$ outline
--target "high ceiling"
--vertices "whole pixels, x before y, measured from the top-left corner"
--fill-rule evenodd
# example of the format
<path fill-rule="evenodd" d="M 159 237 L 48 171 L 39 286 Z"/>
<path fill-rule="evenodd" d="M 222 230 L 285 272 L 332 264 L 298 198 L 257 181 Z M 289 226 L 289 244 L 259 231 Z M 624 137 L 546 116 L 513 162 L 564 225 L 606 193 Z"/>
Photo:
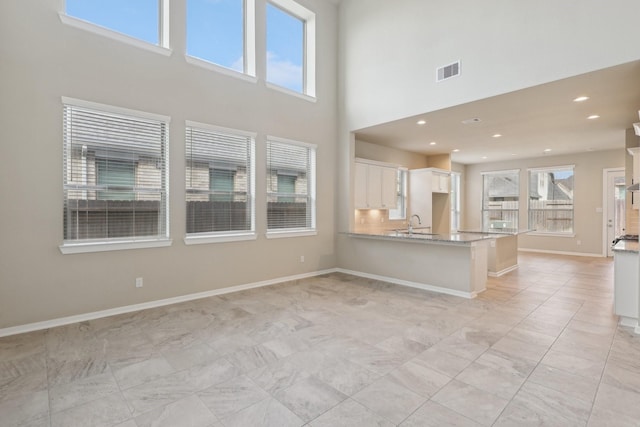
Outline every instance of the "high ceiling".
<path fill-rule="evenodd" d="M 472 164 L 526 158 L 623 148 L 625 144 L 625 130 L 635 122 L 640 122 L 640 60 L 618 66 L 581 75 L 453 107 L 362 129 L 356 132 L 357 139 L 372 143 L 428 155 L 451 153 L 452 161 L 464 164 Z M 589 96 L 588 100 L 581 102 L 572 101 L 579 96 Z M 475 118 L 481 121 L 465 124 L 461 122 Z M 417 125 L 418 120 L 427 121 L 424 125 Z M 586 119 L 592 115 L 600 115 L 595 119 Z"/>

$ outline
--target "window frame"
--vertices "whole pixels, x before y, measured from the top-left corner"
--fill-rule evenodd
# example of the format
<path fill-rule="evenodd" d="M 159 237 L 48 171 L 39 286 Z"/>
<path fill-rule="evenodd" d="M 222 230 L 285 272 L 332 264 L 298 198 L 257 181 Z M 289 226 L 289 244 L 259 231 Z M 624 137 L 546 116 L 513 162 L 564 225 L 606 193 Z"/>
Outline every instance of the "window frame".
<path fill-rule="evenodd" d="M 265 180 L 267 184 L 266 193 L 267 197 L 265 201 L 265 216 L 267 229 L 265 234 L 268 239 L 307 236 L 313 236 L 317 235 L 316 219 L 317 211 L 316 186 L 317 178 L 317 145 L 273 136 L 266 136 L 265 150 L 266 154 L 270 143 L 285 144 L 301 147 L 308 149 L 310 154 L 310 164 L 306 166 L 308 171 L 307 182 L 307 186 L 309 206 L 307 206 L 310 226 L 297 228 L 280 228 L 270 229 L 268 225 L 268 216 L 269 214 L 268 203 L 269 196 L 274 194 L 269 188 L 269 159 L 267 154 L 265 161 L 265 170 L 268 176 Z"/>
<path fill-rule="evenodd" d="M 158 32 L 158 44 L 151 43 L 133 36 L 118 31 L 68 14 L 66 12 L 66 3 L 63 4 L 62 11 L 59 12 L 59 18 L 63 24 L 115 40 L 119 42 L 140 48 L 169 57 L 173 53 L 170 44 L 170 37 L 169 6 L 170 0 L 158 0 Z"/>
<path fill-rule="evenodd" d="M 130 238 L 110 238 L 65 240 L 63 235 L 63 242 L 58 249 L 64 254 L 96 252 L 171 246 L 172 242 L 170 238 L 170 218 L 169 201 L 170 197 L 169 178 L 169 135 L 170 117 L 153 113 L 97 103 L 66 97 L 61 97 L 63 110 L 67 106 L 93 110 L 98 112 L 137 119 L 157 121 L 164 124 L 164 137 L 161 143 L 161 154 L 165 172 L 161 172 L 161 187 L 165 194 L 164 203 L 160 204 L 164 212 L 164 231 L 163 235 L 150 236 L 134 236 Z M 68 144 L 63 125 L 63 162 L 62 166 L 63 190 L 84 191 L 80 188 L 68 188 L 66 173 L 67 169 L 66 161 Z M 63 113 L 63 122 L 67 120 Z M 63 199 L 66 207 L 66 195 Z"/>
<path fill-rule="evenodd" d="M 516 222 L 515 227 L 511 227 L 510 229 L 519 229 L 520 218 L 519 220 L 521 196 L 520 185 L 521 181 L 520 174 L 520 169 L 511 169 L 509 170 L 502 170 L 481 172 L 482 180 L 481 207 L 481 230 L 484 232 L 488 232 L 495 231 L 500 232 L 503 228 L 492 228 L 485 224 L 485 212 L 493 211 L 508 212 L 514 212 L 514 217 Z M 485 177 L 489 176 L 510 175 L 514 174 L 517 176 L 518 180 L 516 187 L 518 191 L 517 201 L 515 201 L 516 209 L 489 209 L 485 208 Z"/>
<path fill-rule="evenodd" d="M 255 165 L 256 133 L 192 121 L 185 121 L 185 157 L 187 148 L 186 139 L 186 133 L 189 128 L 194 128 L 198 130 L 231 135 L 241 137 L 245 137 L 250 139 L 249 152 L 250 161 L 246 168 L 250 168 L 247 172 L 250 176 L 247 183 L 247 202 L 251 211 L 250 214 L 250 230 L 236 230 L 212 232 L 192 233 L 185 233 L 184 242 L 187 245 L 231 242 L 238 241 L 256 240 L 257 236 L 256 231 L 256 206 L 255 199 L 256 169 Z M 185 161 L 185 197 L 188 191 L 186 176 L 186 158 Z M 209 173 L 210 175 L 213 168 L 210 168 Z M 186 199 L 185 201 L 185 211 L 186 209 Z"/>
<path fill-rule="evenodd" d="M 538 167 L 527 169 L 527 227 L 532 230 L 528 233 L 531 235 L 553 237 L 576 237 L 575 228 L 575 165 L 558 165 L 560 166 Z M 571 171 L 573 179 L 574 187 L 571 199 L 571 231 L 564 232 L 552 231 L 539 231 L 532 229 L 531 220 L 531 215 L 532 211 L 531 204 L 531 177 L 532 173 L 541 172 L 558 172 L 560 171 Z M 552 209 L 533 209 L 536 211 L 552 211 Z M 564 211 L 569 211 L 569 209 L 558 209 Z"/>
<path fill-rule="evenodd" d="M 396 196 L 398 208 L 394 209 L 389 209 L 388 212 L 389 220 L 407 220 L 407 182 L 408 170 L 407 168 L 399 167 L 397 170 Z M 396 216 L 395 211 L 399 212 Z"/>
<path fill-rule="evenodd" d="M 185 59 L 187 63 L 223 74 L 255 83 L 257 82 L 256 73 L 256 0 L 243 0 L 243 71 L 241 72 L 217 63 L 195 56 L 189 55 L 187 49 L 187 45 L 185 45 Z M 186 36 L 185 42 L 188 43 L 189 32 L 188 21 L 185 17 L 185 24 Z"/>
<path fill-rule="evenodd" d="M 303 72 L 302 93 L 268 81 L 268 67 L 265 67 L 265 82 L 267 87 L 282 92 L 300 97 L 307 100 L 315 101 L 316 95 L 316 14 L 293 0 L 266 0 L 272 5 L 300 20 L 303 22 Z M 267 37 L 265 37 L 265 47 L 268 42 Z M 265 19 L 265 26 L 269 22 Z"/>
<path fill-rule="evenodd" d="M 452 171 L 450 174 L 451 179 L 450 181 L 451 185 L 450 188 L 451 202 L 450 204 L 451 210 L 450 227 L 452 232 L 458 232 L 461 224 L 461 200 L 462 202 L 461 193 L 462 186 L 461 182 L 462 178 L 462 173 Z M 454 224 L 458 224 L 458 228 L 454 228 Z"/>

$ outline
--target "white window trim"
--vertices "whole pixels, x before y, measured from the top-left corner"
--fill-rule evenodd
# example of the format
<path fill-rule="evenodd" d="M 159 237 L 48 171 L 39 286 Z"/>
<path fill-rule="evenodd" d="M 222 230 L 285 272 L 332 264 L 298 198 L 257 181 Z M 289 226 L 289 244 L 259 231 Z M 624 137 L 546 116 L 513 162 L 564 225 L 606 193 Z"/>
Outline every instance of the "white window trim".
<path fill-rule="evenodd" d="M 225 243 L 229 242 L 246 241 L 257 240 L 257 235 L 254 231 L 249 233 L 222 233 L 215 235 L 204 233 L 201 235 L 194 234 L 185 236 L 184 241 L 186 245 L 209 244 L 218 243 Z"/>
<path fill-rule="evenodd" d="M 160 121 L 163 121 L 170 125 L 171 117 L 154 113 L 109 105 L 62 96 L 61 99 L 63 104 L 69 104 L 77 107 L 81 107 L 100 110 L 101 111 L 114 114 L 120 114 Z"/>
<path fill-rule="evenodd" d="M 314 103 L 318 101 L 315 97 L 286 88 L 273 83 L 266 82 L 266 88 L 273 90 L 302 99 L 306 101 Z"/>
<path fill-rule="evenodd" d="M 190 127 L 213 131 L 214 132 L 228 133 L 232 134 L 251 138 L 255 140 L 257 137 L 257 133 L 250 131 L 246 131 L 230 128 L 204 123 L 193 121 L 185 120 L 185 127 Z"/>
<path fill-rule="evenodd" d="M 172 245 L 172 239 L 169 238 L 165 239 L 142 240 L 130 241 L 93 242 L 71 243 L 60 245 L 59 248 L 62 254 L 73 254 L 99 252 L 124 250 L 153 248 L 162 247 L 167 247 Z"/>
<path fill-rule="evenodd" d="M 513 173 L 515 174 L 516 172 L 519 176 L 520 172 L 520 169 L 510 169 L 506 170 L 502 170 L 492 171 L 481 172 L 481 175 L 497 175 Z"/>
<path fill-rule="evenodd" d="M 404 172 L 404 184 L 403 182 L 404 190 L 404 216 L 392 217 L 390 213 L 393 210 L 399 210 L 397 209 L 388 209 L 389 215 L 389 221 L 406 221 L 408 211 L 407 207 L 408 193 L 408 169 L 404 167 L 397 167 L 398 171 Z"/>
<path fill-rule="evenodd" d="M 575 165 L 559 165 L 561 166 L 540 167 L 528 168 L 527 171 L 530 172 L 534 171 L 535 172 L 543 172 L 561 170 L 575 170 Z"/>
<path fill-rule="evenodd" d="M 293 0 L 267 0 L 272 4 L 304 21 L 303 48 L 303 84 L 302 93 L 287 89 L 272 83 L 267 83 L 267 86 L 273 89 L 281 90 L 285 93 L 290 94 L 304 95 L 312 99 L 316 97 L 316 14 Z"/>
<path fill-rule="evenodd" d="M 187 63 L 203 68 L 207 70 L 212 71 L 228 76 L 232 77 L 255 84 L 259 80 L 255 76 L 243 73 L 243 72 L 228 68 L 194 56 L 185 55 L 185 59 Z"/>
<path fill-rule="evenodd" d="M 563 233 L 543 232 L 531 231 L 526 234 L 533 236 L 548 237 L 555 237 L 572 238 L 576 236 L 575 232 L 569 233 Z"/>
<path fill-rule="evenodd" d="M 166 56 L 170 56 L 172 52 L 168 45 L 168 26 L 164 21 L 168 18 L 167 14 L 160 10 L 161 20 L 161 45 L 156 45 L 111 29 L 68 15 L 62 12 L 59 15 L 61 22 L 67 25 L 124 43 L 133 46 Z M 166 42 L 164 41 L 166 32 Z"/>
<path fill-rule="evenodd" d="M 530 190 L 529 181 L 531 172 L 541 172 L 561 170 L 571 170 L 575 174 L 575 164 L 567 165 L 527 168 L 527 173 L 527 227 L 529 227 L 529 219 L 530 207 L 529 203 L 530 199 Z M 575 229 L 575 200 L 572 200 L 573 212 L 573 231 L 569 233 L 546 232 L 533 230 L 528 233 L 528 235 L 543 237 L 560 237 L 573 238 L 576 236 Z"/>
<path fill-rule="evenodd" d="M 292 237 L 316 236 L 318 234 L 316 228 L 308 229 L 279 229 L 276 231 L 269 231 L 265 234 L 267 239 L 291 238 Z"/>

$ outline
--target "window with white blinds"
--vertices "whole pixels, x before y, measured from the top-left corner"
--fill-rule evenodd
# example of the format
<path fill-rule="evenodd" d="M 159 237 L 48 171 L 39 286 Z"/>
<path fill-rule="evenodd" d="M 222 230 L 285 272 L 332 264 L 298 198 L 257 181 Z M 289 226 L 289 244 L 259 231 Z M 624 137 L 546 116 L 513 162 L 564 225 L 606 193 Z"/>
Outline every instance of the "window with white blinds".
<path fill-rule="evenodd" d="M 312 145 L 273 137 L 267 137 L 267 223 L 268 235 L 286 232 L 315 233 L 315 199 L 316 147 Z"/>
<path fill-rule="evenodd" d="M 167 153 L 169 121 L 167 117 L 124 109 L 67 98 L 63 98 L 63 130 L 64 152 L 63 156 L 64 214 L 64 246 L 77 244 L 133 242 L 168 239 L 168 168 Z"/>
<path fill-rule="evenodd" d="M 254 170 L 255 134 L 193 122 L 186 122 L 186 182 L 187 238 L 193 237 L 240 236 L 255 235 L 254 191 L 255 185 Z"/>

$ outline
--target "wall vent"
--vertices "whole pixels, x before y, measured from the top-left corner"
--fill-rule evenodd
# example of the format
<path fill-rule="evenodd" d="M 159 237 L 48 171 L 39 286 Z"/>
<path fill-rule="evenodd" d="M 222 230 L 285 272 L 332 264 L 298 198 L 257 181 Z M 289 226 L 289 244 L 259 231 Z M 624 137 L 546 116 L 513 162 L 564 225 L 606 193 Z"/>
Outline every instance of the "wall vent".
<path fill-rule="evenodd" d="M 437 82 L 438 82 L 460 75 L 460 60 L 451 64 L 441 67 L 437 69 Z"/>

